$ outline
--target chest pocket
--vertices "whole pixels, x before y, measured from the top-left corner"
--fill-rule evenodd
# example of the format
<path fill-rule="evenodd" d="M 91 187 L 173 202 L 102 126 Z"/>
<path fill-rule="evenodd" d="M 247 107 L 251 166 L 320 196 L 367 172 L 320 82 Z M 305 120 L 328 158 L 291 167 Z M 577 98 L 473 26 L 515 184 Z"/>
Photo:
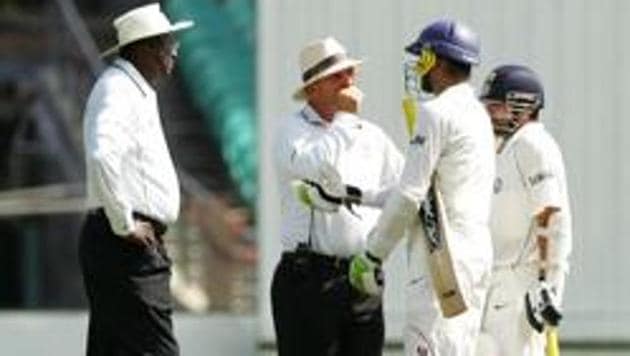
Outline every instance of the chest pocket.
<path fill-rule="evenodd" d="M 355 185 L 362 188 L 374 188 L 378 187 L 382 173 L 383 159 L 383 151 L 379 143 L 369 142 L 359 142 L 352 146 L 350 150 L 340 157 L 338 166 L 345 183 Z"/>

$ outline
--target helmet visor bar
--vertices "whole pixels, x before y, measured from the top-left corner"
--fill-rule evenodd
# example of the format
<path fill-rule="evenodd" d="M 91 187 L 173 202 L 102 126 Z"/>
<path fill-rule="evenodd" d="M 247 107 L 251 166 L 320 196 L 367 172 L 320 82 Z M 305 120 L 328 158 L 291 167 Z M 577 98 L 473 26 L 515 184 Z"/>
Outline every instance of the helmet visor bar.
<path fill-rule="evenodd" d="M 527 112 L 533 112 L 540 108 L 541 102 L 540 96 L 534 93 L 523 92 L 515 91 L 510 91 L 506 93 L 506 99 L 505 101 L 508 105 L 511 111 L 515 114 L 519 114 Z"/>

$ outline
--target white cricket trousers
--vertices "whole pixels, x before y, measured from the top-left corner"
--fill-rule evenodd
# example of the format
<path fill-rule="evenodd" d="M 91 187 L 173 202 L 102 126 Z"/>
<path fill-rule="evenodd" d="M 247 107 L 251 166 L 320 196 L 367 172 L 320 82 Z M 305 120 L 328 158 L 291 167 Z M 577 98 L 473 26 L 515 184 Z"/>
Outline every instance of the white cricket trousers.
<path fill-rule="evenodd" d="M 465 313 L 449 319 L 443 317 L 429 276 L 412 279 L 406 287 L 406 307 L 407 321 L 404 335 L 405 349 L 406 356 L 474 356 L 479 332 L 485 296 L 489 282 L 489 268 L 472 268 L 459 263 L 455 263 L 456 271 L 462 292 L 467 303 L 468 309 Z"/>
<path fill-rule="evenodd" d="M 528 323 L 525 310 L 525 296 L 528 290 L 538 282 L 538 270 L 535 264 L 530 264 L 511 267 L 494 268 L 487 298 L 487 304 L 482 323 L 482 334 L 479 345 L 478 356 L 512 355 L 517 356 L 545 356 L 545 338 L 544 333 L 538 333 Z M 560 298 L 563 292 L 565 277 L 564 273 L 555 272 L 549 276 L 549 282 L 555 287 Z"/>

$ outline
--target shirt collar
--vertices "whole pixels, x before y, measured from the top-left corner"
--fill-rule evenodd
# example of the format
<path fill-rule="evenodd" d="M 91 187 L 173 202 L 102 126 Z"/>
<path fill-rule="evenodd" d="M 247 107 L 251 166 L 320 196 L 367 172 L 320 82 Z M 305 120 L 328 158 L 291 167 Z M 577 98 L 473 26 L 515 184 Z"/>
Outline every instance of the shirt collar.
<path fill-rule="evenodd" d="M 142 75 L 131 62 L 119 57 L 113 62 L 113 66 L 114 66 L 123 71 L 134 83 L 142 93 L 145 97 L 150 94 L 155 94 L 155 91 Z"/>
<path fill-rule="evenodd" d="M 526 123 L 515 131 L 513 134 L 508 137 L 503 147 L 502 152 L 504 151 L 521 137 L 531 130 L 539 130 L 545 126 L 539 121 L 531 121 Z"/>
<path fill-rule="evenodd" d="M 324 127 L 328 125 L 328 123 L 322 119 L 319 115 L 311 106 L 307 104 L 304 107 L 300 112 L 300 116 L 309 124 L 315 126 L 320 126 Z"/>
<path fill-rule="evenodd" d="M 450 95 L 474 95 L 474 90 L 472 86 L 466 81 L 465 81 L 449 87 L 443 92 L 443 94 Z"/>

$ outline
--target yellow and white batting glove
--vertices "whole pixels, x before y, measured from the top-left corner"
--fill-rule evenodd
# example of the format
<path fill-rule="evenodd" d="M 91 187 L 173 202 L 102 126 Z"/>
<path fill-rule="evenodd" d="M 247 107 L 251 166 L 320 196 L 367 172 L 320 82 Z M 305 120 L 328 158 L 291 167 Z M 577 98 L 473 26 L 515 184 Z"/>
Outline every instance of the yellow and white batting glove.
<path fill-rule="evenodd" d="M 340 204 L 334 201 L 329 201 L 322 196 L 317 189 L 318 185 L 314 185 L 312 181 L 299 180 L 291 181 L 291 187 L 294 195 L 298 201 L 308 208 L 331 213 L 338 211 Z"/>
<path fill-rule="evenodd" d="M 344 206 L 353 212 L 353 205 L 361 203 L 362 192 L 359 188 L 349 185 L 343 185 L 341 192 L 332 193 L 327 191 L 324 186 L 316 182 L 308 180 L 296 180 L 291 183 L 293 192 L 297 199 L 308 208 L 326 212 L 337 212 L 341 206 Z"/>
<path fill-rule="evenodd" d="M 366 251 L 352 258 L 349 269 L 349 280 L 351 285 L 360 292 L 366 294 L 376 296 L 382 295 L 384 287 L 384 275 L 381 267 L 382 263 L 380 259 Z"/>

